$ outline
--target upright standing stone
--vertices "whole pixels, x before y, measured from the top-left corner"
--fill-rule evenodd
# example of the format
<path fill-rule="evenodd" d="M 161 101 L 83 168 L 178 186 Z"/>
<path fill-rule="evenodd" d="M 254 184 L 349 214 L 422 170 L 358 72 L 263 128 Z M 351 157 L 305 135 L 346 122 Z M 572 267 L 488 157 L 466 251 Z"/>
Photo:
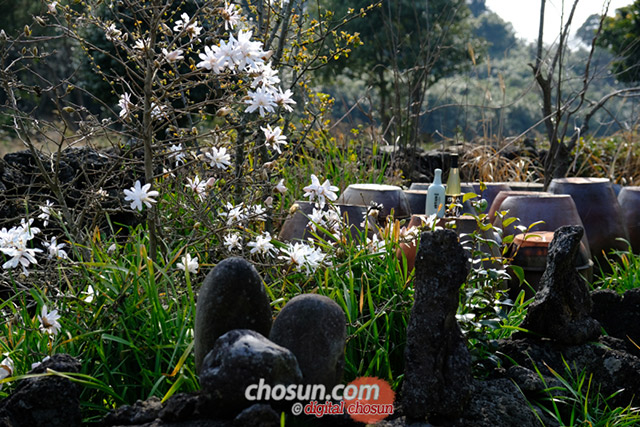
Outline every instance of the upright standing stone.
<path fill-rule="evenodd" d="M 206 277 L 198 296 L 196 311 L 195 331 L 195 352 L 196 372 L 200 372 L 203 359 L 212 348 L 218 337 L 233 329 L 250 329 L 268 337 L 271 327 L 272 317 L 269 299 L 259 274 L 249 262 L 240 257 L 233 257 L 220 262 Z"/>
<path fill-rule="evenodd" d="M 540 281 L 540 289 L 536 295 L 533 303 L 529 306 L 527 315 L 521 327 L 566 344 L 575 345 L 595 340 L 600 336 L 600 324 L 591 317 L 592 302 L 587 285 L 577 271 L 575 266 L 581 238 L 584 232 L 583 228 L 579 226 L 563 226 L 556 230 L 552 241 L 549 246 L 546 269 Z"/>
<path fill-rule="evenodd" d="M 463 411 L 470 397 L 472 380 L 470 355 L 455 317 L 459 300 L 459 290 L 469 271 L 468 255 L 459 243 L 456 233 L 449 229 L 422 233 L 415 266 L 415 299 L 407 331 L 407 341 L 405 353 L 405 378 L 402 393 L 403 410 L 409 418 L 440 417 L 448 418 L 457 416 Z"/>
<path fill-rule="evenodd" d="M 296 356 L 303 376 L 303 382 L 307 384 L 323 384 L 329 389 L 341 381 L 344 368 L 344 356 L 346 337 L 346 319 L 343 311 L 337 303 L 327 297 L 315 294 L 304 294 L 295 297 L 288 302 L 281 311 L 274 322 L 270 337 L 271 341 L 288 349 Z"/>

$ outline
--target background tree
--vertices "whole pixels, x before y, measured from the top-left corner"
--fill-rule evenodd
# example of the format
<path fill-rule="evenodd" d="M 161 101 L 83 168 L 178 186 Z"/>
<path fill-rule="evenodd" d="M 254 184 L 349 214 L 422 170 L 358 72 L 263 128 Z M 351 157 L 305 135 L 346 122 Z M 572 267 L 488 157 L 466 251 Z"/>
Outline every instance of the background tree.
<path fill-rule="evenodd" d="M 617 9 L 615 17 L 605 17 L 604 23 L 601 36 L 598 41 L 599 45 L 605 47 L 619 57 L 613 62 L 612 68 L 618 79 L 625 82 L 640 82 L 640 0 L 636 0 L 633 4 Z"/>
<path fill-rule="evenodd" d="M 344 28 L 352 34 L 357 33 L 364 45 L 355 50 L 334 74 L 364 79 L 368 87 L 372 88 L 377 98 L 374 109 L 376 119 L 380 121 L 384 138 L 403 149 L 409 149 L 409 153 L 413 151 L 418 143 L 423 116 L 427 89 L 440 78 L 470 65 L 468 49 L 470 43 L 477 47 L 478 43 L 472 38 L 471 14 L 465 0 L 437 0 L 426 2 L 380 0 L 364 20 L 354 20 Z M 358 9 L 370 4 L 370 0 L 347 2 L 336 0 L 327 0 L 328 7 L 341 17 L 349 7 Z M 405 172 L 410 172 L 414 167 L 411 161 L 405 168 Z M 409 160 L 416 157 L 409 155 Z"/>

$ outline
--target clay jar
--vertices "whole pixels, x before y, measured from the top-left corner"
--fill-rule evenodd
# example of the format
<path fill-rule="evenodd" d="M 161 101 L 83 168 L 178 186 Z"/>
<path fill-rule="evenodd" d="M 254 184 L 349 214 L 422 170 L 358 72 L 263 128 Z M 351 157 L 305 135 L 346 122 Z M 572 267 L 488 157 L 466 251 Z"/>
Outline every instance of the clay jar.
<path fill-rule="evenodd" d="M 608 254 L 612 249 L 623 250 L 627 249 L 627 244 L 616 239 L 620 238 L 629 239 L 621 209 L 609 179 L 603 178 L 558 178 L 552 180 L 549 186 L 549 192 L 557 194 L 567 194 L 572 197 L 583 223 L 592 255 L 602 265 L 606 265 L 603 252 Z"/>
<path fill-rule="evenodd" d="M 427 190 L 403 190 L 409 204 L 412 215 L 421 215 L 425 214 Z"/>
<path fill-rule="evenodd" d="M 504 210 L 501 206 L 503 202 L 507 197 L 512 196 L 526 196 L 537 197 L 542 194 L 546 194 L 548 195 L 551 193 L 532 191 L 508 190 L 506 191 L 500 191 L 495 197 L 491 205 L 488 213 L 489 221 L 493 223 L 495 220 L 496 212 Z"/>
<path fill-rule="evenodd" d="M 525 279 L 531 288 L 525 286 L 526 298 L 531 298 L 539 288 L 539 282 L 546 268 L 549 243 L 553 240 L 554 235 L 554 231 L 534 231 L 536 232 L 516 234 L 510 248 L 510 255 L 514 257 L 512 264 L 523 268 Z M 588 250 L 581 241 L 578 257 L 576 261 L 576 270 L 584 277 L 587 282 L 591 282 L 593 275 L 593 264 Z M 518 279 L 513 274 L 510 283 L 510 297 L 515 299 L 521 290 Z"/>
<path fill-rule="evenodd" d="M 396 219 L 407 219 L 411 216 L 411 212 L 408 200 L 400 187 L 381 184 L 353 184 L 348 186 L 338 199 L 337 203 L 352 205 L 356 205 L 369 206 L 372 201 L 383 206 L 380 213 L 379 222 L 384 223 L 385 218 L 389 215 L 392 209 Z"/>
<path fill-rule="evenodd" d="M 624 218 L 629 237 L 629 241 L 635 254 L 640 253 L 640 187 L 635 186 L 633 187 L 622 187 L 618 196 L 618 201 L 620 205 L 622 214 Z"/>
<path fill-rule="evenodd" d="M 521 234 L 515 227 L 520 224 L 526 227 L 540 220 L 545 222 L 532 227 L 530 231 L 554 230 L 565 225 L 579 225 L 584 227 L 576 206 L 570 195 L 539 193 L 534 192 L 526 194 L 516 194 L 508 196 L 501 204 L 499 210 L 508 212 L 504 215 L 504 220 L 511 218 L 518 218 L 506 227 L 504 227 L 503 236 Z M 590 251 L 589 242 L 585 234 L 582 239 L 586 249 Z M 502 227 L 502 220 L 497 216 L 494 221 L 494 225 Z"/>

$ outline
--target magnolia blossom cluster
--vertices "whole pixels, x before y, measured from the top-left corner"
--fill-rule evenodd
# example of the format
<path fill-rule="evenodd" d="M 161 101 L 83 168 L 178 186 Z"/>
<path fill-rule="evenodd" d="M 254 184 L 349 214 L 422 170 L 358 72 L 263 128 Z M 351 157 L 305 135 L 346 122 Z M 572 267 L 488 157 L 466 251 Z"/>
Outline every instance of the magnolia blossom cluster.
<path fill-rule="evenodd" d="M 227 218 L 226 222 L 228 226 L 237 226 L 242 224 L 249 220 L 260 221 L 266 221 L 266 210 L 263 206 L 258 204 L 245 206 L 244 203 L 234 205 L 227 201 L 226 206 L 226 211 L 221 212 L 220 215 Z"/>
<path fill-rule="evenodd" d="M 244 112 L 249 113 L 257 112 L 262 116 L 268 113 L 274 113 L 276 108 L 280 107 L 289 112 L 293 111 L 292 106 L 297 103 L 292 99 L 293 93 L 288 89 L 284 92 L 280 86 L 280 79 L 278 73 L 267 60 L 271 53 L 264 50 L 261 42 L 251 40 L 253 31 L 239 30 L 235 35 L 231 34 L 227 40 L 221 40 L 218 44 L 204 46 L 203 52 L 198 54 L 200 60 L 195 67 L 218 74 L 229 73 L 244 73 L 250 75 L 251 83 L 245 102 L 247 106 Z M 188 36 L 191 44 L 200 42 L 199 37 L 203 29 L 196 18 L 184 13 L 174 22 L 173 31 L 179 36 Z M 163 47 L 159 55 L 159 63 L 175 64 L 185 60 L 184 49 Z M 220 14 L 225 21 L 225 30 L 232 30 L 240 21 L 238 10 L 235 6 L 226 3 Z M 136 107 L 130 92 L 121 93 L 118 104 L 120 117 L 127 120 Z M 114 23 L 105 29 L 106 40 L 125 43 L 126 39 L 122 36 L 123 32 L 117 28 Z M 141 38 L 135 41 L 132 47 L 137 52 L 148 52 L 151 48 L 149 39 Z M 158 120 L 164 117 L 165 106 L 154 102 L 152 106 L 152 119 Z M 279 145 L 286 141 L 277 134 L 271 146 L 279 152 Z M 170 31 L 168 26 L 165 31 Z"/>
<path fill-rule="evenodd" d="M 252 31 L 240 30 L 236 36 L 230 35 L 229 40 L 221 40 L 218 45 L 205 46 L 204 52 L 199 54 L 201 60 L 196 67 L 218 74 L 226 72 L 235 73 L 239 72 L 246 73 L 254 77 L 250 87 L 254 90 L 248 90 L 248 98 L 245 102 L 249 105 L 244 112 L 251 113 L 257 111 L 262 117 L 267 113 L 274 113 L 276 108 L 280 106 L 285 110 L 290 112 L 295 101 L 291 98 L 293 94 L 288 88 L 285 92 L 278 86 L 280 82 L 277 72 L 266 59 L 271 53 L 263 51 L 263 46 L 261 42 L 251 40 Z"/>
<path fill-rule="evenodd" d="M 40 228 L 32 227 L 33 218 L 26 222 L 22 218 L 21 224 L 10 229 L 2 228 L 0 231 L 0 251 L 9 258 L 2 266 L 3 269 L 12 269 L 21 266 L 25 275 L 29 274 L 27 268 L 31 264 L 38 264 L 34 254 L 43 250 L 39 249 L 27 248 L 29 241 L 33 239 L 36 234 L 40 232 Z"/>
<path fill-rule="evenodd" d="M 322 264 L 325 259 L 326 255 L 318 248 L 313 247 L 304 243 L 299 242 L 288 244 L 286 248 L 281 249 L 282 255 L 277 258 L 290 262 L 298 271 L 306 270 L 307 274 L 313 273 Z"/>

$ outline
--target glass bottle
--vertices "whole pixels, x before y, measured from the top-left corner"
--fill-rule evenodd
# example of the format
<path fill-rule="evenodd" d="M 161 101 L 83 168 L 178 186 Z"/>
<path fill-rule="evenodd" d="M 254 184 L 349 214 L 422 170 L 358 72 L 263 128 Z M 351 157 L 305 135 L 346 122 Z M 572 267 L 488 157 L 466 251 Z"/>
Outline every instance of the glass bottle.
<path fill-rule="evenodd" d="M 459 216 L 461 211 L 462 203 L 462 198 L 460 176 L 458 166 L 458 154 L 452 154 L 450 158 L 451 160 L 451 165 L 447 181 L 445 192 L 445 205 L 447 210 L 446 212 L 448 216 Z"/>

